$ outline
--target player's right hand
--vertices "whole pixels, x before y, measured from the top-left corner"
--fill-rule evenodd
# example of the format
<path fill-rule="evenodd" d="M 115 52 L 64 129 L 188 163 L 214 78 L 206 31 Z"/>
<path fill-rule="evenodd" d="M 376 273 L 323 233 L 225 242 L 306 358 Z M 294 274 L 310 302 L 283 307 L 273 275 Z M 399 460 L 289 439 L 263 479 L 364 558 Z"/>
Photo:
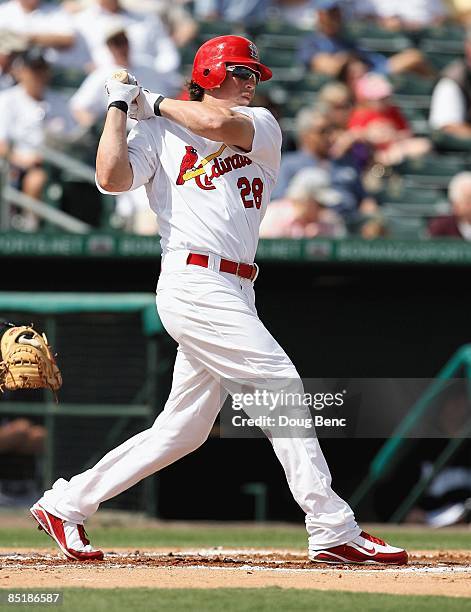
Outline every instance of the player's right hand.
<path fill-rule="evenodd" d="M 155 117 L 154 106 L 155 103 L 162 94 L 150 92 L 148 89 L 140 88 L 140 94 L 130 107 L 128 113 L 129 117 L 136 120 L 143 120 Z"/>
<path fill-rule="evenodd" d="M 123 82 L 117 78 L 115 75 L 106 80 L 105 87 L 108 97 L 108 107 L 111 102 L 122 101 L 127 103 L 129 107 L 139 94 L 140 89 L 135 78 L 127 74 L 129 82 Z"/>

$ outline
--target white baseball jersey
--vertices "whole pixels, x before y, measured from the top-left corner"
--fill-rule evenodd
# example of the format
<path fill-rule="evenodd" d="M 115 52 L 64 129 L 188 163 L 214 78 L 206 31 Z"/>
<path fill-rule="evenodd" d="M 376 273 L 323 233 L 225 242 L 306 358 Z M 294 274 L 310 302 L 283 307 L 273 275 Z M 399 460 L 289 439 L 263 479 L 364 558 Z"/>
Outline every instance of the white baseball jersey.
<path fill-rule="evenodd" d="M 129 156 L 134 175 L 131 191 L 145 184 L 150 205 L 157 215 L 163 253 L 182 249 L 214 253 L 235 261 L 252 263 L 257 249 L 260 225 L 278 175 L 281 151 L 281 130 L 273 115 L 264 108 L 234 107 L 236 111 L 253 118 L 255 131 L 252 149 L 247 153 L 236 148 L 201 137 L 168 119 L 156 118 L 138 122 L 128 137 Z"/>

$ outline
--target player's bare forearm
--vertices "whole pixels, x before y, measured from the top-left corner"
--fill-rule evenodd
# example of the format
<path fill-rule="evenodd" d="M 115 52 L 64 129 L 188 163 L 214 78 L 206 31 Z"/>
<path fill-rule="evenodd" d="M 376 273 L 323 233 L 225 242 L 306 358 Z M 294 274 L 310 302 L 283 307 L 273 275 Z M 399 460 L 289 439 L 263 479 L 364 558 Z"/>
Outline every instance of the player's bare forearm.
<path fill-rule="evenodd" d="M 166 98 L 160 103 L 160 111 L 162 116 L 178 123 L 196 134 L 217 142 L 223 142 L 229 145 L 235 145 L 249 151 L 252 147 L 254 132 L 253 122 L 250 118 L 229 108 L 213 107 L 200 102 L 192 101 L 183 101 Z"/>
<path fill-rule="evenodd" d="M 126 132 L 126 114 L 116 108 L 110 108 L 107 115 L 102 135 L 99 142 L 96 161 L 96 172 L 98 182 L 102 188 L 108 191 L 127 191 L 131 186 L 133 179 L 133 172 L 129 160 Z"/>

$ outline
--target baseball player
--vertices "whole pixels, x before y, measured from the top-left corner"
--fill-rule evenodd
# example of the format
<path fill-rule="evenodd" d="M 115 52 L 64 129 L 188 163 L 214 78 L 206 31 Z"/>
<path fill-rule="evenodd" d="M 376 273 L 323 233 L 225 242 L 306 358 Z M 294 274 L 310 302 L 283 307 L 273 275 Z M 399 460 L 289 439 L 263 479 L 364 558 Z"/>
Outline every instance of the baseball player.
<path fill-rule="evenodd" d="M 103 559 L 103 552 L 91 547 L 82 523 L 98 509 L 99 505 L 199 447 L 207 437 L 233 381 L 269 380 L 302 390 L 302 383 L 293 363 L 257 317 L 253 285 L 258 269 L 254 263 L 261 221 L 277 178 L 280 161 L 281 135 L 277 122 L 267 109 L 250 107 L 258 82 L 271 79 L 271 70 L 261 62 L 255 44 L 240 36 L 221 36 L 205 42 L 196 53 L 189 90 L 190 101 L 173 100 L 116 79 L 107 80 L 108 111 L 97 154 L 96 176 L 99 189 L 106 193 L 119 193 L 145 185 L 150 205 L 157 215 L 162 239 L 162 270 L 157 287 L 157 308 L 163 324 L 178 345 L 171 392 L 165 406 L 152 427 L 141 432 L 105 455 L 94 467 L 68 480 L 60 478 L 30 510 L 43 529 L 53 538 L 68 557 L 75 559 Z M 314 561 L 352 563 L 370 562 L 407 564 L 407 553 L 361 531 L 349 506 L 331 488 L 331 476 L 316 436 L 268 436 L 283 468 L 292 494 L 305 513 L 309 542 L 309 558 Z M 138 122 L 126 139 L 127 113 Z"/>

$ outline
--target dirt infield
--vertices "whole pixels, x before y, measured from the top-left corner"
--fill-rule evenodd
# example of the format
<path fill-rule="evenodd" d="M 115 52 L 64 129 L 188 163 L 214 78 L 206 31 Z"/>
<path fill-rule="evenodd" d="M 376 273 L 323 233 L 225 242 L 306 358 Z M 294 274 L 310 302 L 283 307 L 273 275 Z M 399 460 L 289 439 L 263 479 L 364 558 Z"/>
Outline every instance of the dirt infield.
<path fill-rule="evenodd" d="M 466 551 L 412 551 L 409 565 L 404 567 L 327 565 L 310 563 L 300 551 L 275 550 L 271 551 L 243 549 L 234 550 L 224 549 L 182 550 L 159 548 L 133 551 L 116 549 L 107 553 L 103 562 L 68 562 L 63 556 L 48 549 L 24 550 L 18 552 L 11 549 L 0 549 L 0 588 L 60 588 L 64 587 L 113 588 L 145 587 L 176 588 L 261 587 L 272 586 L 291 588 L 428 595 L 465 596 L 471 597 L 471 553 Z"/>

